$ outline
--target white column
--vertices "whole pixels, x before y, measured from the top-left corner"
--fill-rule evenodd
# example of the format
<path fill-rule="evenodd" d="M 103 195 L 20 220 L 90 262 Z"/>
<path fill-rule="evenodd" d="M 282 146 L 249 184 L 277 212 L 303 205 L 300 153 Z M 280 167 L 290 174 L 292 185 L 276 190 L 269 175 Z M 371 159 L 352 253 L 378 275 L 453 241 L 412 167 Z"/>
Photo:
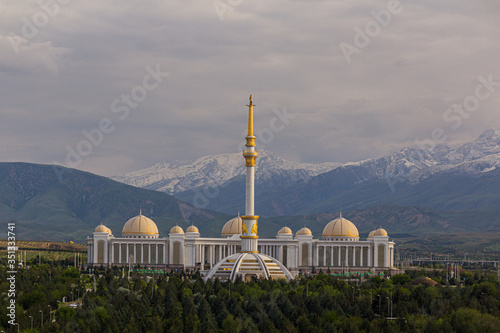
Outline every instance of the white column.
<path fill-rule="evenodd" d="M 317 252 L 317 248 L 316 247 L 316 251 L 314 249 L 312 245 L 313 244 L 308 244 L 308 254 L 309 252 L 308 259 L 308 266 L 310 266 L 314 265 L 314 261 L 313 261 L 315 253 L 316 252 Z M 317 256 L 316 257 L 317 259 Z"/>
<path fill-rule="evenodd" d="M 130 257 L 129 250 L 129 246 L 127 242 L 126 246 L 126 250 L 127 248 L 126 253 L 127 257 L 126 259 L 126 263 L 129 263 L 129 255 Z"/>
<path fill-rule="evenodd" d="M 349 266 L 348 256 L 349 252 L 349 248 L 346 244 L 345 249 L 346 249 L 345 254 L 345 266 Z"/>
<path fill-rule="evenodd" d="M 367 248 L 367 257 L 368 255 L 367 261 L 368 267 L 373 267 L 372 261 L 371 250 L 371 246 L 370 244 Z"/>
<path fill-rule="evenodd" d="M 357 247 L 355 246 L 352 247 L 353 251 L 352 249 L 353 253 L 353 267 L 356 267 L 358 263 L 356 259 L 356 253 Z"/>
<path fill-rule="evenodd" d="M 142 254 L 143 252 L 141 248 L 141 258 L 138 258 L 137 249 L 137 244 L 134 243 L 133 246 L 133 257 L 134 263 L 142 263 Z M 129 243 L 128 247 L 130 245 Z M 129 254 L 130 256 L 130 253 Z"/>
<path fill-rule="evenodd" d="M 376 243 L 374 243 L 373 260 L 373 267 L 378 267 L 378 247 Z"/>
<path fill-rule="evenodd" d="M 166 244 L 164 248 L 164 252 L 165 254 L 164 259 L 165 257 L 165 262 L 166 264 L 170 264 L 171 263 L 170 260 L 170 239 Z"/>
<path fill-rule="evenodd" d="M 330 246 L 330 252 L 331 254 L 330 259 L 331 263 L 330 266 L 333 266 L 334 264 L 334 260 L 333 256 L 334 252 L 333 250 L 333 246 L 334 245 Z"/>
<path fill-rule="evenodd" d="M 362 267 L 366 266 L 363 263 L 363 252 L 365 251 L 365 247 L 363 246 L 361 246 L 360 249 L 361 252 L 359 254 L 359 261 L 361 261 L 360 264 L 361 268 Z"/>
<path fill-rule="evenodd" d="M 327 261 L 326 252 L 326 246 L 327 245 L 323 246 L 323 266 L 327 266 L 327 262 L 325 261 Z"/>
<path fill-rule="evenodd" d="M 109 263 L 108 258 L 109 257 L 108 253 L 108 249 L 109 245 L 107 241 L 105 241 L 104 252 L 104 263 Z"/>
<path fill-rule="evenodd" d="M 341 246 L 338 246 L 338 266 L 342 266 L 341 259 Z"/>
<path fill-rule="evenodd" d="M 385 248 L 384 264 L 384 267 L 388 267 L 389 265 L 388 256 L 389 258 L 389 251 L 390 251 L 387 245 Z"/>
<path fill-rule="evenodd" d="M 209 262 L 210 268 L 212 268 L 213 260 L 213 245 L 210 245 L 209 248 Z"/>
<path fill-rule="evenodd" d="M 252 166 L 248 166 L 250 167 L 246 167 L 246 197 L 245 214 L 248 215 L 254 215 L 254 204 L 253 200 L 254 196 L 254 167 Z M 247 147 L 248 150 L 251 150 L 250 147 Z"/>
<path fill-rule="evenodd" d="M 356 266 L 356 247 L 354 246 L 350 246 L 350 247 L 352 250 L 352 267 Z"/>

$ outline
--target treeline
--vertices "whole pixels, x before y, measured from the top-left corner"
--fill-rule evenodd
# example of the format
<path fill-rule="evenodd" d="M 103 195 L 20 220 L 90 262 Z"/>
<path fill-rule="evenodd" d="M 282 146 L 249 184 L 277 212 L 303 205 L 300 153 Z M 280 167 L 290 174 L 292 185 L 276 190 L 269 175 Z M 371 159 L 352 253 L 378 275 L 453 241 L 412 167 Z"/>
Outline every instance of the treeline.
<path fill-rule="evenodd" d="M 260 280 L 247 283 L 238 281 L 234 283 L 215 281 L 204 282 L 198 274 L 173 273 L 149 278 L 134 276 L 131 280 L 118 268 L 96 271 L 95 292 L 93 279 L 79 273 L 75 268 L 43 265 L 17 271 L 17 314 L 21 330 L 29 330 L 33 318 L 35 331 L 40 330 L 43 310 L 43 332 L 273 332 L 500 332 L 500 285 L 496 275 L 478 272 L 462 272 L 465 284 L 461 286 L 413 286 L 409 283 L 416 277 L 426 274 L 441 282 L 443 272 L 414 271 L 389 278 L 376 276 L 357 285 L 323 273 L 315 277 L 303 277 L 289 282 Z M 58 306 L 63 297 L 76 298 L 82 296 L 81 306 L 74 308 L 67 306 Z M 7 332 L 14 332 L 18 329 L 7 324 L 6 310 L 3 306 L 0 310 L 0 327 Z M 4 299 L 6 291 L 6 269 L 2 267 L 0 291 Z M 53 312 L 49 315 L 49 304 Z M 51 322 L 49 316 L 56 320 Z"/>

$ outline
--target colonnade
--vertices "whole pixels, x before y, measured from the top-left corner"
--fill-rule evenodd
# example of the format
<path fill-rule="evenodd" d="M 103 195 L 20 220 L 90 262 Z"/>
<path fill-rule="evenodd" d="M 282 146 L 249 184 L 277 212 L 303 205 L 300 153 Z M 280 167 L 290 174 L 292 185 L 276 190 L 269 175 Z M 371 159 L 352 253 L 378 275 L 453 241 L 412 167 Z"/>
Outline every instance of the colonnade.
<path fill-rule="evenodd" d="M 166 246 L 166 242 L 113 242 L 111 245 L 111 254 L 112 262 L 116 264 L 167 264 L 166 258 L 168 258 L 168 247 Z"/>
<path fill-rule="evenodd" d="M 211 268 L 222 259 L 241 251 L 241 245 L 239 239 L 225 239 L 181 238 L 141 240 L 127 239 L 116 239 L 89 241 L 88 254 L 94 264 L 140 264 L 145 265 L 150 264 L 183 265 L 187 268 L 193 268 L 201 264 L 201 269 Z M 394 263 L 394 250 L 393 243 L 383 242 L 351 242 L 303 241 L 263 240 L 258 247 L 259 253 L 273 257 L 290 269 L 313 266 L 320 267 L 392 267 Z"/>
<path fill-rule="evenodd" d="M 240 252 L 241 248 L 239 243 L 230 244 L 224 243 L 226 244 L 195 243 L 194 245 L 196 249 L 195 254 L 195 263 L 208 264 L 211 269 L 217 262 L 230 255 Z"/>
<path fill-rule="evenodd" d="M 325 245 L 318 245 L 315 250 L 314 261 L 314 266 L 340 266 L 363 267 L 373 267 L 373 261 L 371 248 L 371 244 L 363 245 Z"/>

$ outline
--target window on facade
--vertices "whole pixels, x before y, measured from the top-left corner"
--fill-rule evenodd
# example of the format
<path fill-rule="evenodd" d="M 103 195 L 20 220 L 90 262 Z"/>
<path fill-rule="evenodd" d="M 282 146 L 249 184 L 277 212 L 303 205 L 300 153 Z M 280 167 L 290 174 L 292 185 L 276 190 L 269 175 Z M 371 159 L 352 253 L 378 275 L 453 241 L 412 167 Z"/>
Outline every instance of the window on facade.
<path fill-rule="evenodd" d="M 302 247 L 302 266 L 309 266 L 309 248 L 308 244 L 303 244 Z"/>
<path fill-rule="evenodd" d="M 385 260 L 385 246 L 383 245 L 378 245 L 378 267 L 384 267 L 385 265 L 384 258 Z"/>
<path fill-rule="evenodd" d="M 180 244 L 179 242 L 175 242 L 173 245 L 173 264 L 178 265 L 181 263 L 180 252 Z"/>

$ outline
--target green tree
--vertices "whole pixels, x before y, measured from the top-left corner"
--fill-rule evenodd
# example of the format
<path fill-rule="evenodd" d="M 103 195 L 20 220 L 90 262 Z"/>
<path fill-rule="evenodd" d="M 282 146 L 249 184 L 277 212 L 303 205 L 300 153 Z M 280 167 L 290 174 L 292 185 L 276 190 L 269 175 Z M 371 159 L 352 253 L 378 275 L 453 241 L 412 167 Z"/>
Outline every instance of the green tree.
<path fill-rule="evenodd" d="M 230 333 L 237 333 L 241 331 L 242 326 L 239 320 L 235 319 L 236 318 L 232 315 L 230 314 L 223 320 L 222 325 L 223 332 Z"/>

